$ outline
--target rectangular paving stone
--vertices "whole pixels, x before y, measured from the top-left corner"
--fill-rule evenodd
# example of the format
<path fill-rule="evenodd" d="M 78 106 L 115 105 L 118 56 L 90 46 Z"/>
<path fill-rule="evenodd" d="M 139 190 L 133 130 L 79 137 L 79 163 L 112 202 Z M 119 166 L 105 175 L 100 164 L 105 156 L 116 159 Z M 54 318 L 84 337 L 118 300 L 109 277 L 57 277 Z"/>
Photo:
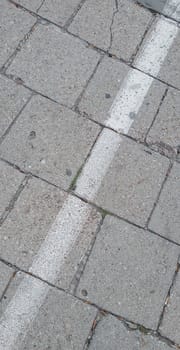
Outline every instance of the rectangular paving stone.
<path fill-rule="evenodd" d="M 11 200 L 15 194 L 23 180 L 25 176 L 21 173 L 8 165 L 1 161 L 0 162 L 0 218 L 7 208 L 10 203 Z"/>
<path fill-rule="evenodd" d="M 116 318 L 109 315 L 101 320 L 96 327 L 95 332 L 92 339 L 90 343 L 89 350 L 110 350 L 108 349 L 119 350 L 121 349 L 126 350 L 141 350 L 139 349 L 148 350 L 168 350 L 173 349 L 166 344 L 167 343 L 162 342 L 157 338 L 152 336 L 149 334 L 144 334 L 137 330 L 132 328 L 129 328 L 126 326 Z"/>
<path fill-rule="evenodd" d="M 45 0 L 43 4 L 38 13 L 42 16 L 53 22 L 58 24 L 59 25 L 64 25 L 73 13 L 74 11 L 77 7 L 80 2 L 80 0 Z"/>
<path fill-rule="evenodd" d="M 179 202 L 180 194 L 180 164 L 175 163 L 166 182 L 163 189 L 157 204 L 150 221 L 149 226 L 150 228 L 165 237 L 175 241 L 180 244 L 180 200 Z"/>
<path fill-rule="evenodd" d="M 159 319 L 176 266 L 179 252 L 179 248 L 169 242 L 127 223 L 112 217 L 108 216 L 105 220 L 96 240 L 95 244 L 79 284 L 77 294 L 78 296 L 83 297 L 87 294 L 86 299 L 107 310 L 151 329 L 156 329 Z"/>
<path fill-rule="evenodd" d="M 106 120 L 110 117 L 109 111 L 115 98 L 117 93 L 120 89 L 120 88 L 129 68 L 124 64 L 114 59 L 105 57 L 99 66 L 97 70 L 84 93 L 81 101 L 79 105 L 79 109 L 85 116 L 86 114 L 98 122 L 105 124 Z M 165 91 L 165 86 L 158 81 L 154 81 L 147 95 L 144 100 L 144 102 L 139 111 L 138 115 L 135 116 L 133 123 L 130 129 L 128 134 L 133 137 L 139 140 L 143 141 L 148 130 L 153 120 L 163 95 Z"/>
<path fill-rule="evenodd" d="M 14 119 L 17 115 L 30 96 L 30 92 L 26 89 L 3 76 L 0 76 L 0 112 L 1 116 L 0 121 L 0 137 L 1 137 Z"/>
<path fill-rule="evenodd" d="M 0 65 L 1 67 L 12 54 L 18 45 L 18 44 L 24 37 L 24 36 L 30 29 L 37 20 L 29 14 L 26 13 L 20 9 L 16 8 L 13 4 L 5 0 L 1 0 L 0 4 L 1 20 L 1 26 L 0 49 Z"/>
<path fill-rule="evenodd" d="M 144 226 L 150 214 L 159 192 L 169 166 L 169 160 L 156 153 L 150 151 L 143 146 L 138 144 L 133 141 L 123 137 L 119 149 L 116 153 L 112 162 L 102 182 L 99 190 L 94 200 L 94 203 L 106 210 L 137 224 Z"/>
<path fill-rule="evenodd" d="M 147 142 L 154 147 L 157 148 L 162 145 L 167 145 L 168 149 L 176 153 L 179 145 L 180 145 L 180 92 L 174 89 L 170 88 L 160 108 L 159 112 L 151 129 L 149 133 L 147 138 Z"/>
<path fill-rule="evenodd" d="M 18 77 L 33 89 L 57 101 L 65 104 L 69 106 L 73 105 L 75 101 L 82 91 L 93 71 L 99 59 L 99 54 L 92 49 L 87 47 L 83 42 L 62 31 L 55 26 L 50 24 L 51 25 L 40 25 L 36 28 L 26 44 L 17 55 L 8 69 L 8 73 L 12 74 Z"/>
<path fill-rule="evenodd" d="M 171 291 L 169 302 L 166 308 L 165 307 L 165 312 L 163 318 L 162 323 L 160 327 L 160 333 L 173 341 L 177 344 L 180 345 L 180 275 L 178 272 L 177 278 Z"/>
<path fill-rule="evenodd" d="M 0 256 L 12 263 L 24 269 L 28 269 L 32 263 L 34 258 L 52 225 L 67 196 L 66 194 L 55 187 L 37 179 L 31 179 L 28 184 L 19 197 L 13 209 L 6 220 L 3 224 L 0 230 Z M 68 289 L 78 269 L 79 265 L 92 243 L 101 220 L 101 216 L 93 209 L 90 216 L 84 226 L 80 231 L 77 239 L 70 254 L 66 258 L 66 262 L 60 272 L 56 283 L 63 288 Z M 78 199 L 76 201 L 82 205 L 80 206 L 86 206 L 88 205 Z"/>
<path fill-rule="evenodd" d="M 4 300 L 4 304 L 1 308 L 1 314 L 6 311 L 6 307 L 8 306 L 8 302 L 12 300 L 19 287 L 18 293 L 23 296 L 24 292 L 20 284 L 23 278 L 25 278 L 27 282 L 32 283 L 32 289 L 34 285 L 39 286 L 39 288 L 46 288 L 47 295 L 39 310 L 36 317 L 29 326 L 22 336 L 18 338 L 16 344 L 12 345 L 14 350 L 32 350 L 36 349 L 41 350 L 50 349 L 54 350 L 58 349 L 62 349 L 75 350 L 73 349 L 83 350 L 83 347 L 90 330 L 97 311 L 95 308 L 80 301 L 61 291 L 44 284 L 44 282 L 35 279 L 22 273 L 17 273 L 17 275 L 11 284 L 6 294 L 6 300 Z M 38 303 L 38 295 L 37 297 L 37 305 Z M 28 314 L 27 318 L 31 316 Z"/>
<path fill-rule="evenodd" d="M 0 297 L 1 299 L 2 295 L 6 288 L 9 282 L 11 277 L 13 276 L 14 270 L 12 269 L 8 266 L 1 262 L 0 263 Z"/>
<path fill-rule="evenodd" d="M 44 178 L 49 181 L 66 189 L 68 189 L 74 177 L 86 158 L 100 130 L 98 126 L 92 122 L 61 106 L 43 97 L 38 96 L 34 96 L 30 102 L 23 111 L 3 142 L 0 148 L 0 155 L 12 162 L 18 164 L 21 168 Z"/>
<path fill-rule="evenodd" d="M 69 28 L 70 31 L 98 47 L 105 50 L 109 50 L 112 54 L 129 61 L 136 52 L 137 48 L 140 43 L 146 29 L 151 20 L 152 16 L 149 12 L 131 1 L 125 0 L 118 0 L 118 12 L 114 0 L 90 0 L 85 3 L 75 17 Z"/>

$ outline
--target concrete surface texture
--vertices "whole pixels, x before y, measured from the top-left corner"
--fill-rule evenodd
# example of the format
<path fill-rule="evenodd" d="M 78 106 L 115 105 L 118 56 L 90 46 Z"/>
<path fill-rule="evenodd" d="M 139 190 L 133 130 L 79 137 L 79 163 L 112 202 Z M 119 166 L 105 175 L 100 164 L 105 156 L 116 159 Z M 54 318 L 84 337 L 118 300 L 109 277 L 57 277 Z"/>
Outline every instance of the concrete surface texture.
<path fill-rule="evenodd" d="M 180 348 L 180 192 L 180 44 L 180 0 L 137 1 L 129 0 L 1 0 L 0 5 L 0 216 L 0 350 L 107 350 L 167 350 Z"/>

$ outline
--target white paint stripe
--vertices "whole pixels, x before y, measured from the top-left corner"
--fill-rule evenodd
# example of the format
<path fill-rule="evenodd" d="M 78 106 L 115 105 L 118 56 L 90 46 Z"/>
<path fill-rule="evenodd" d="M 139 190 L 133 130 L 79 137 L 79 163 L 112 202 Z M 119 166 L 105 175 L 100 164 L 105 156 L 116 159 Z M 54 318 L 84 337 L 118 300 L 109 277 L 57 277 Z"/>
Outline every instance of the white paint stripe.
<path fill-rule="evenodd" d="M 14 296 L 11 300 L 2 317 L 0 328 L 0 350 L 20 350 L 22 342 L 26 335 L 26 331 L 30 323 L 33 322 L 39 311 L 39 309 L 43 303 L 49 291 L 50 287 L 46 284 L 35 278 L 25 275 L 22 281 L 19 285 Z"/>
<path fill-rule="evenodd" d="M 156 77 L 158 74 L 162 64 L 178 32 L 178 27 L 176 23 L 170 20 L 161 18 L 155 22 L 155 24 L 147 37 L 147 39 L 135 61 L 134 66 L 139 69 L 146 73 L 148 73 Z"/>
<path fill-rule="evenodd" d="M 179 21 L 180 19 L 180 0 L 168 0 L 163 10 L 163 12 L 164 14 L 173 18 L 174 18 L 174 19 Z"/>
<path fill-rule="evenodd" d="M 81 196 L 89 200 L 95 199 L 94 198 L 109 167 L 114 156 L 120 145 L 121 140 L 121 136 L 112 131 L 105 128 L 102 133 L 98 139 L 92 152 L 90 157 L 86 163 L 81 175 L 78 180 L 75 192 Z"/>
<path fill-rule="evenodd" d="M 145 97 L 154 79 L 141 72 L 134 69 L 130 69 L 129 73 L 125 79 L 121 88 L 116 97 L 112 106 L 110 110 L 110 118 L 106 122 L 106 126 L 110 127 L 115 130 L 122 133 L 127 134 L 133 122 L 133 118 L 135 118 L 140 108 L 143 103 Z"/>
<path fill-rule="evenodd" d="M 53 225 L 41 247 L 30 269 L 30 272 L 35 274 L 48 281 L 48 282 L 55 283 L 58 277 L 60 268 L 62 269 L 66 259 L 66 257 L 70 252 L 79 236 L 80 233 L 84 225 L 87 221 L 91 211 L 91 207 L 77 198 L 70 196 L 68 196 Z M 6 309 L 3 315 L 0 326 L 0 350 L 13 350 L 20 334 L 24 334 L 29 325 L 35 318 L 48 293 L 49 289 L 48 285 L 29 276 L 25 276 L 25 277 L 17 289 L 16 293 Z"/>
<path fill-rule="evenodd" d="M 30 271 L 55 284 L 59 271 L 63 268 L 65 258 L 70 252 L 80 232 L 88 218 L 90 208 L 79 200 L 69 195 L 66 201 L 42 246 L 33 263 Z M 37 314 L 40 307 L 43 303 L 49 290 L 48 285 L 36 281 L 32 282 L 32 278 L 27 275 L 18 288 L 16 293 L 7 307 L 3 316 L 0 326 L 0 350 L 13 350 L 17 349 L 16 345 L 22 331 L 25 335 L 29 324 L 33 321 Z M 102 180 L 119 145 L 120 140 L 120 136 L 106 129 L 100 137 L 99 141 L 97 142 L 93 152 L 86 165 L 78 182 L 77 191 L 89 196 L 92 199 L 97 192 Z M 160 34 L 155 31 L 154 31 L 152 43 L 147 43 L 142 53 L 142 58 L 139 56 L 138 64 L 144 62 L 145 67 L 149 69 L 152 64 L 150 59 L 148 64 L 147 48 L 154 53 L 157 49 L 161 54 L 154 54 L 153 59 L 153 63 L 156 66 L 153 71 L 157 73 L 159 68 L 165 57 L 170 46 L 170 29 L 174 28 L 171 32 L 173 39 L 177 33 L 176 27 L 171 25 L 171 28 L 167 24 L 164 20 L 165 26 L 162 34 L 162 20 L 160 20 L 160 24 L 156 23 L 156 29 L 161 28 L 160 32 L 163 37 L 162 43 L 168 41 L 168 45 L 165 50 L 157 45 L 157 41 L 161 45 Z M 128 116 L 127 105 L 132 104 L 133 108 L 129 105 L 129 111 L 136 109 L 137 111 L 140 106 L 139 98 L 143 103 L 143 96 L 146 92 L 148 83 L 144 80 L 145 88 L 141 84 L 142 93 L 132 94 L 132 100 L 128 97 L 125 104 L 121 103 Z M 119 106 L 118 97 L 112 109 L 117 117 L 115 108 Z M 130 126 L 129 120 L 126 120 L 124 126 L 126 132 Z M 123 85 L 122 89 L 132 85 L 127 82 Z M 121 100 L 123 95 L 121 90 L 118 94 Z M 157 67 L 155 58 L 161 57 L 157 61 Z M 126 88 L 127 93 L 130 93 L 129 88 Z M 98 178 L 93 181 L 93 176 Z M 132 73 L 127 76 L 130 78 Z M 154 38 L 157 35 L 159 39 Z M 137 101 L 134 100 L 137 95 Z M 140 75 L 142 83 L 142 75 Z"/>
<path fill-rule="evenodd" d="M 110 116 L 106 122 L 106 126 L 110 127 L 115 130 L 122 133 L 127 134 L 133 122 L 133 118 L 136 116 L 153 81 L 153 78 L 142 72 L 132 69 L 131 69 L 125 79 L 119 91 L 109 112 Z M 136 60 L 134 65 L 145 72 L 157 77 L 161 66 L 177 34 L 178 30 L 177 26 L 174 22 L 160 18 L 154 25 Z"/>
<path fill-rule="evenodd" d="M 91 209 L 89 205 L 83 202 L 79 199 L 72 196 L 68 196 L 53 225 L 42 245 L 29 271 L 34 274 L 41 277 L 41 278 L 50 282 L 55 283 L 58 277 L 59 270 L 65 262 L 67 255 L 75 244 L 76 241 L 83 228 L 84 225 L 88 219 Z"/>

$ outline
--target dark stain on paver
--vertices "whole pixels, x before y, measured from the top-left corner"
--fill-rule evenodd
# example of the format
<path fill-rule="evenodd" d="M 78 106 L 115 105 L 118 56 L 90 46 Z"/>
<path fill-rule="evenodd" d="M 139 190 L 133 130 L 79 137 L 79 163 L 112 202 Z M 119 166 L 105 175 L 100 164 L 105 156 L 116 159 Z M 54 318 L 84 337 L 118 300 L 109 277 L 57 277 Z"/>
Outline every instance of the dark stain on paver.
<path fill-rule="evenodd" d="M 87 296 L 88 294 L 87 290 L 83 289 L 81 292 L 83 296 Z"/>
<path fill-rule="evenodd" d="M 36 138 L 36 132 L 35 131 L 31 131 L 29 135 L 29 139 L 31 139 L 31 140 Z"/>
<path fill-rule="evenodd" d="M 105 98 L 109 99 L 110 97 L 111 99 L 111 95 L 109 93 L 105 93 Z"/>
<path fill-rule="evenodd" d="M 67 176 L 71 176 L 72 175 L 72 171 L 70 169 L 66 169 L 66 174 Z"/>

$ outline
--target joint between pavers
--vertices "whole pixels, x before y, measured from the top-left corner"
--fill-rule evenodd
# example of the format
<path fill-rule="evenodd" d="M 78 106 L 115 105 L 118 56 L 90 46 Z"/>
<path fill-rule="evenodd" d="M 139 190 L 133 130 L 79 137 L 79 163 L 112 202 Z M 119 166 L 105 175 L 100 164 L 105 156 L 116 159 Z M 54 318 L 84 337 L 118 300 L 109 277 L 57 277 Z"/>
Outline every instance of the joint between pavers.
<path fill-rule="evenodd" d="M 119 12 L 118 1 L 119 0 L 114 0 L 115 2 L 115 10 L 113 10 L 112 17 L 109 30 L 110 30 L 110 41 L 109 46 L 107 50 L 109 53 L 110 48 L 111 49 L 113 41 L 113 27 L 116 14 Z"/>
<path fill-rule="evenodd" d="M 29 39 L 31 35 L 35 29 L 38 24 L 38 20 L 36 20 L 36 21 L 30 29 L 24 36 L 22 40 L 20 40 L 18 45 L 14 51 L 6 61 L 3 65 L 0 70 L 1 72 L 5 73 L 6 71 L 9 67 L 13 61 L 19 51 L 21 51 L 21 50 L 24 45 Z"/>
<path fill-rule="evenodd" d="M 100 223 L 99 223 L 94 236 L 93 237 L 89 247 L 86 251 L 80 262 L 76 272 L 75 273 L 70 283 L 68 290 L 75 296 L 82 276 L 85 270 L 86 266 L 88 262 L 92 251 L 95 244 L 95 242 L 100 231 L 104 221 L 104 217 L 102 217 Z"/>
<path fill-rule="evenodd" d="M 149 216 L 146 223 L 145 228 L 148 228 L 149 226 L 150 221 L 156 207 L 159 201 L 160 196 L 167 180 L 171 171 L 171 170 L 173 166 L 173 161 L 170 160 L 170 163 L 164 179 L 162 183 L 159 191 L 157 195 L 156 201 L 154 203 L 153 207 Z"/>
<path fill-rule="evenodd" d="M 147 328 L 144 325 L 136 323 L 131 320 L 127 319 L 125 316 L 121 316 L 114 313 L 109 310 L 105 309 L 90 301 L 86 301 L 86 303 L 94 307 L 98 310 L 101 317 L 100 321 L 105 317 L 109 315 L 116 318 L 120 322 L 130 331 L 134 332 L 138 331 L 145 336 L 148 335 L 150 335 L 171 347 L 178 349 L 180 349 L 180 346 L 177 344 L 172 340 L 166 337 L 161 335 L 160 333 L 153 329 Z M 81 298 L 76 296 L 77 299 L 83 301 L 85 301 L 85 300 Z M 90 339 L 90 341 L 92 340 L 93 336 L 93 334 Z M 85 348 L 82 350 L 86 350 L 89 348 Z M 90 345 L 89 343 L 88 346 Z"/>
<path fill-rule="evenodd" d="M 160 101 L 156 112 L 153 119 L 151 124 L 148 129 L 145 135 L 144 139 L 147 145 L 148 145 L 147 140 L 148 135 L 150 131 L 153 126 L 156 119 L 159 113 L 161 107 L 165 98 L 166 98 L 169 88 L 167 87 L 165 90 L 165 91 Z"/>
<path fill-rule="evenodd" d="M 88 336 L 83 347 L 83 350 L 88 350 L 92 340 L 94 334 L 96 330 L 96 328 L 101 321 L 103 316 L 102 312 L 101 311 L 97 311 L 96 317 L 94 319 L 92 323 L 92 325 Z"/>
<path fill-rule="evenodd" d="M 146 39 L 147 34 L 151 28 L 154 24 L 156 18 L 154 15 L 150 20 L 143 34 L 139 44 L 137 46 L 134 53 L 133 53 L 131 57 L 130 62 L 133 64 L 136 58 L 136 57 L 141 49 L 143 44 L 144 44 L 144 42 Z"/>
<path fill-rule="evenodd" d="M 18 188 L 14 195 L 11 199 L 8 206 L 5 209 L 0 218 L 0 226 L 2 225 L 13 209 L 15 205 L 15 204 L 22 192 L 26 186 L 29 180 L 30 176 L 28 175 L 26 176 L 25 176 Z"/>
<path fill-rule="evenodd" d="M 0 146 L 1 144 L 4 140 L 5 138 L 9 133 L 12 127 L 17 120 L 21 114 L 22 112 L 30 101 L 32 97 L 34 94 L 32 93 L 27 100 L 18 113 L 8 127 L 5 131 L 4 133 L 0 138 Z"/>
<path fill-rule="evenodd" d="M 86 83 L 80 94 L 76 100 L 74 104 L 74 111 L 76 112 L 78 107 L 85 92 L 89 84 L 93 78 L 103 58 L 105 54 L 101 54 L 99 59 L 89 78 L 86 82 Z"/>
<path fill-rule="evenodd" d="M 103 128 L 100 128 L 99 132 L 96 137 L 86 157 L 84 160 L 84 161 L 78 170 L 69 187 L 68 191 L 71 193 L 76 189 L 76 184 L 80 174 L 82 173 L 83 169 L 86 164 L 86 163 L 91 155 L 91 154 L 96 143 L 99 137 L 102 132 Z"/>
<path fill-rule="evenodd" d="M 142 141 L 129 135 L 125 134 L 124 134 L 113 129 L 109 126 L 106 126 L 102 123 L 93 119 L 93 118 L 86 113 L 80 111 L 78 105 L 85 91 L 78 97 L 79 101 L 74 106 L 70 107 L 65 104 L 61 102 L 61 103 L 53 99 L 48 96 L 41 93 L 29 87 L 22 81 L 17 77 L 14 76 L 10 74 L 0 72 L 0 74 L 1 74 L 10 80 L 14 81 L 16 84 L 20 84 L 25 88 L 29 90 L 34 95 L 38 95 L 48 99 L 49 100 L 76 113 L 77 113 L 81 116 L 89 120 L 102 128 L 106 128 L 113 131 L 114 132 L 124 136 L 136 142 L 145 146 L 150 149 L 150 150 L 163 156 L 169 159 L 175 160 L 174 159 L 176 154 L 168 149 L 168 145 L 164 144 L 159 144 L 159 147 L 155 148 L 150 144 L 145 141 Z M 163 84 L 168 88 L 168 85 L 164 82 Z M 174 87 L 176 90 L 180 91 L 180 89 L 177 89 Z M 179 160 L 177 157 L 177 162 L 179 162 Z M 101 63 L 99 62 L 98 66 Z M 93 76 L 96 73 L 94 72 Z M 98 67 L 97 65 L 96 70 Z M 157 80 L 159 79 L 154 78 Z M 1 139 L 0 142 L 1 144 Z M 178 158 L 178 153 L 177 156 Z"/>
<path fill-rule="evenodd" d="M 179 254 L 178 259 L 175 272 L 174 273 L 171 284 L 168 291 L 164 304 L 162 311 L 160 315 L 160 316 L 157 328 L 157 332 L 161 333 L 160 332 L 160 328 L 163 322 L 165 312 L 168 305 L 170 301 L 171 293 L 177 278 L 178 273 L 180 269 L 180 256 Z"/>
<path fill-rule="evenodd" d="M 72 14 L 67 20 L 63 27 L 65 28 L 63 29 L 66 29 L 70 26 L 73 21 L 75 17 L 82 7 L 87 0 L 80 0 L 79 4 L 77 6 Z"/>
<path fill-rule="evenodd" d="M 98 212 L 100 213 L 103 219 L 108 215 L 118 219 L 118 220 L 122 220 L 122 221 L 135 227 L 143 230 L 149 234 L 149 233 L 154 235 L 170 243 L 179 247 L 180 247 L 180 243 L 174 241 L 169 238 L 166 237 L 146 227 L 135 223 L 127 219 L 112 212 L 101 207 L 97 205 L 93 202 L 76 193 L 72 192 L 71 193 L 72 195 L 78 198 L 84 202 L 88 204 L 92 207 Z"/>
<path fill-rule="evenodd" d="M 45 280 L 34 274 L 22 269 L 0 257 L 0 261 L 7 265 L 8 266 L 14 269 L 17 274 L 17 272 L 21 272 L 23 273 L 39 280 L 46 284 L 50 287 L 54 288 L 68 295 L 73 297 L 79 301 L 83 303 L 93 307 L 97 309 L 97 314 L 98 318 L 100 315 L 100 322 L 104 316 L 109 315 L 113 316 L 114 317 L 124 324 L 128 329 L 132 331 L 136 331 L 139 330 L 143 335 L 149 334 L 170 346 L 180 350 L 180 346 L 170 339 L 161 335 L 160 333 L 155 330 L 151 329 L 149 329 L 140 324 L 138 324 L 128 319 L 124 316 L 118 315 L 108 310 L 104 309 L 96 304 L 92 302 L 72 294 L 72 293 L 52 283 Z M 95 321 L 92 325 L 91 329 L 94 328 L 95 329 L 97 325 Z M 85 342 L 84 349 L 82 350 L 88 350 L 87 346 L 85 349 L 86 344 Z M 89 337 L 91 333 L 91 331 L 90 330 Z M 91 339 L 92 341 L 92 336 Z"/>
<path fill-rule="evenodd" d="M 81 196 L 76 193 L 74 193 L 72 189 L 66 190 L 61 187 L 56 185 L 41 177 L 32 173 L 24 171 L 15 164 L 8 161 L 2 158 L 0 158 L 0 160 L 12 167 L 18 171 L 24 174 L 30 178 L 35 178 L 48 184 L 56 188 L 57 188 L 65 193 L 69 194 L 81 200 L 85 203 L 89 205 L 97 211 L 102 217 L 104 219 L 106 215 L 112 216 L 136 227 L 142 229 L 167 241 L 177 246 L 180 246 L 180 244 L 168 238 L 163 236 L 156 232 L 150 229 L 143 226 L 139 225 L 113 213 L 103 208 L 98 206 L 94 203 Z"/>
<path fill-rule="evenodd" d="M 2 294 L 0 298 L 0 304 L 5 297 L 5 295 L 13 279 L 15 278 L 17 271 L 15 270 L 7 283 Z M 8 265 L 6 264 L 5 264 L 6 266 Z M 1 262 L 3 263 L 2 260 Z"/>
<path fill-rule="evenodd" d="M 41 4 L 40 5 L 37 9 L 36 11 L 38 14 L 38 12 L 41 8 L 45 2 L 45 0 L 42 0 Z"/>

